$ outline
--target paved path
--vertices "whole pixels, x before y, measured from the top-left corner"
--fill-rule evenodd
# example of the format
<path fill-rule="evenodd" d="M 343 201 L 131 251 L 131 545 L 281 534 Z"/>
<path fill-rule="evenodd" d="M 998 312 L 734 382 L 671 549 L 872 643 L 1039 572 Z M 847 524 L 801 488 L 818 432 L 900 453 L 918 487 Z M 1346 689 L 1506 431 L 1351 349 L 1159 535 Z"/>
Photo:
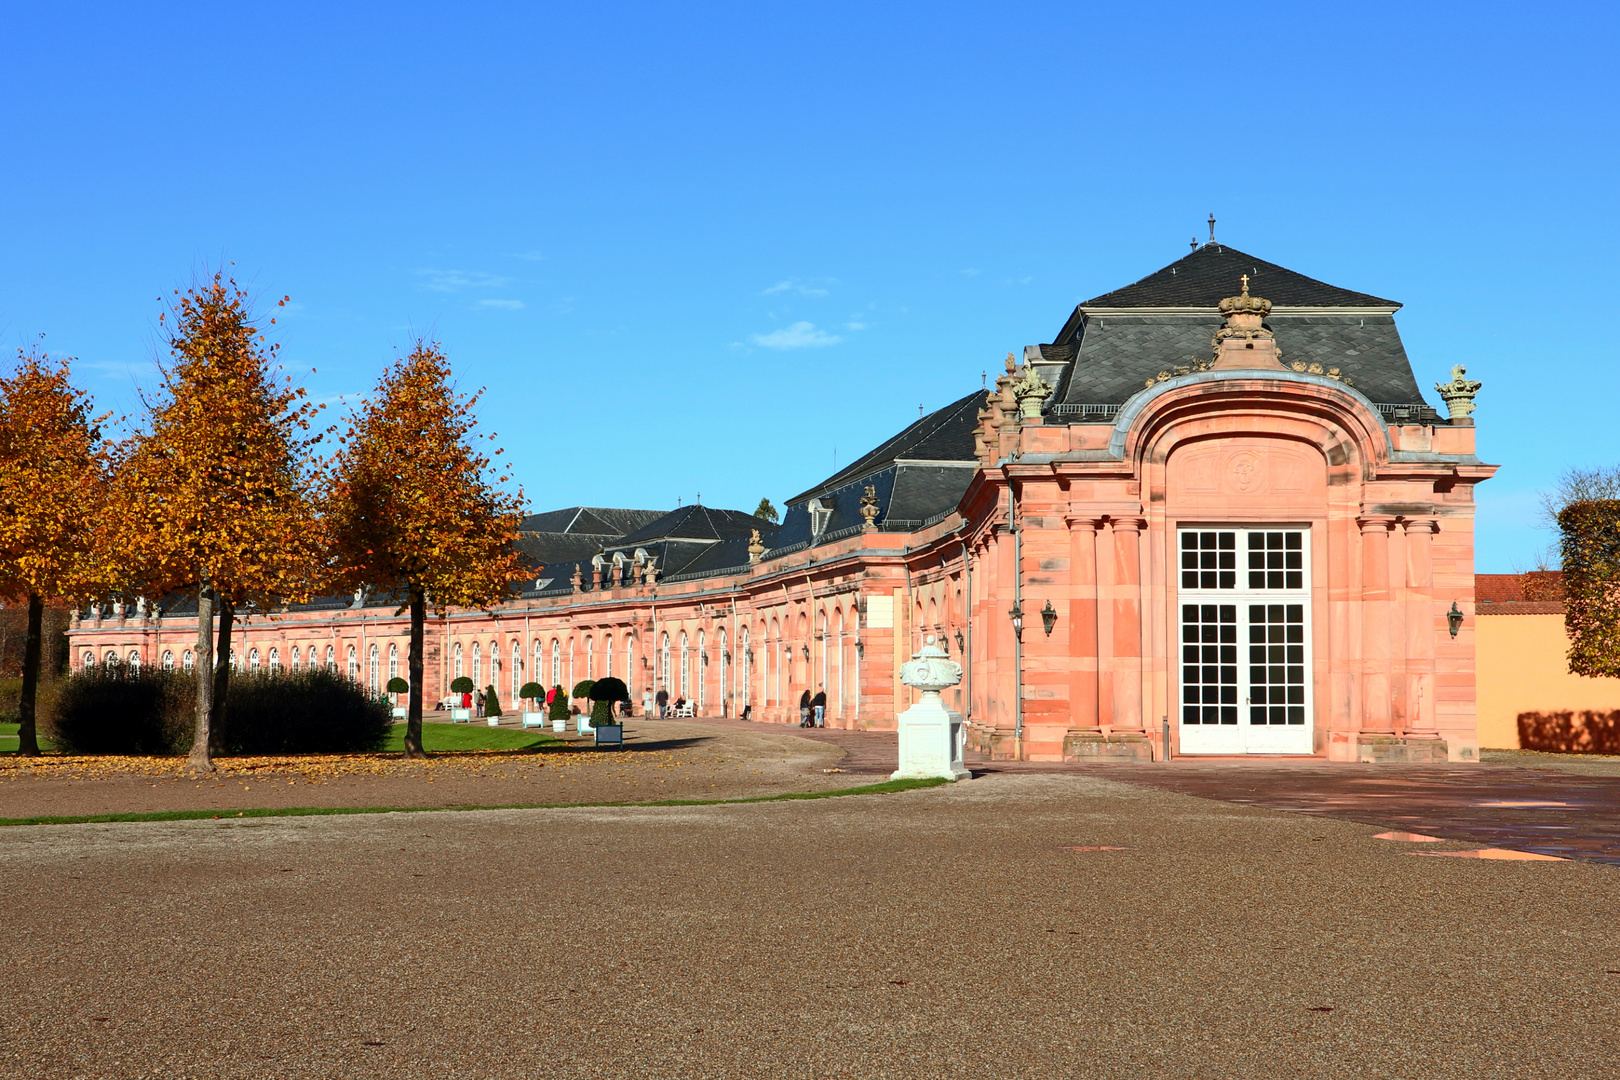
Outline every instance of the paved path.
<path fill-rule="evenodd" d="M 1098 764 L 992 762 L 971 754 L 967 763 L 976 776 L 1048 774 L 1094 775 L 1222 801 L 1336 818 L 1525 851 L 1620 865 L 1620 775 L 1592 775 L 1596 772 L 1620 772 L 1614 759 L 1503 755 L 1495 757 L 1554 766 L 1538 768 L 1495 763 L 1415 766 L 1225 759 L 1217 761 L 1187 759 L 1155 764 L 1120 763 Z M 887 774 L 896 766 L 895 733 L 787 727 L 785 731 L 846 749 L 848 756 L 838 764 L 850 773 Z M 705 719 L 703 723 L 732 730 L 773 730 L 783 725 Z"/>

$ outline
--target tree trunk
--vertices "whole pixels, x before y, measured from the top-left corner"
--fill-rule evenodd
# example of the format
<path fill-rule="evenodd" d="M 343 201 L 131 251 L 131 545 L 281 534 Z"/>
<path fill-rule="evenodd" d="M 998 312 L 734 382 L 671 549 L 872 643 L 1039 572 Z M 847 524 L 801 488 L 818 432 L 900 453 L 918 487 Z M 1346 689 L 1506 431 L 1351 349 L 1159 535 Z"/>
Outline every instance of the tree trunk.
<path fill-rule="evenodd" d="M 210 755 L 210 725 L 212 710 L 214 682 L 214 648 L 213 597 L 210 588 L 205 584 L 199 589 L 198 606 L 198 636 L 195 665 L 197 701 L 195 734 L 188 761 L 189 766 L 193 771 L 210 772 L 215 770 Z"/>
<path fill-rule="evenodd" d="M 21 692 L 19 707 L 19 754 L 23 756 L 38 756 L 40 752 L 37 739 L 36 722 L 36 709 L 37 691 L 42 663 L 43 598 L 32 592 L 28 595 L 28 618 L 23 660 Z"/>
<path fill-rule="evenodd" d="M 407 727 L 404 742 L 407 758 L 425 757 L 422 740 L 424 648 L 425 634 L 425 598 L 423 590 L 417 585 L 410 588 L 410 640 L 408 654 L 408 676 L 410 687 L 408 696 Z"/>
<path fill-rule="evenodd" d="M 234 605 L 230 599 L 221 596 L 216 602 L 219 619 L 219 629 L 210 721 L 210 754 L 221 754 L 229 683 L 232 670 L 232 643 L 234 620 Z"/>

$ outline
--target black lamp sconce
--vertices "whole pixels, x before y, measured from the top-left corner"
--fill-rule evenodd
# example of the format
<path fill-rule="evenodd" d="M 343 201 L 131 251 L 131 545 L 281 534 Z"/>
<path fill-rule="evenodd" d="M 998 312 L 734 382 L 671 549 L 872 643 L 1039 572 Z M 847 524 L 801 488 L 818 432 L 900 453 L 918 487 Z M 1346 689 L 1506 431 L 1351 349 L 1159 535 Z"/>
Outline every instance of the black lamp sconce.
<path fill-rule="evenodd" d="M 1058 615 L 1048 599 L 1042 609 L 1041 614 L 1045 634 L 1048 638 L 1052 633 L 1056 623 Z"/>
<path fill-rule="evenodd" d="M 1462 625 L 1465 616 L 1459 609 L 1455 600 L 1446 615 L 1450 637 L 1455 639 Z"/>
<path fill-rule="evenodd" d="M 1023 612 L 1020 604 L 1015 600 L 1014 606 L 1009 610 L 1009 614 L 1017 639 L 1021 642 L 1022 638 L 1023 620 Z"/>
<path fill-rule="evenodd" d="M 961 630 L 955 631 L 955 641 L 957 645 L 959 655 L 965 655 L 965 645 L 964 636 Z"/>

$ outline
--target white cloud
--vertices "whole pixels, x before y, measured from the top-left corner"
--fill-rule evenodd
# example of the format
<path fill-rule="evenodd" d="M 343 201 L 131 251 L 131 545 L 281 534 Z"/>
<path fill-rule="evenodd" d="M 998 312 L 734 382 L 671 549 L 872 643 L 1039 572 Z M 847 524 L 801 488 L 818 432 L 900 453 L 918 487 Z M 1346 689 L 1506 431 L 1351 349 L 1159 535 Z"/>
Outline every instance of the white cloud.
<path fill-rule="evenodd" d="M 755 345 L 767 348 L 782 350 L 825 347 L 837 344 L 842 341 L 841 337 L 819 330 L 811 322 L 801 321 L 767 334 L 752 334 L 749 340 Z"/>
<path fill-rule="evenodd" d="M 761 295 L 771 295 L 785 293 L 793 293 L 806 297 L 825 297 L 829 295 L 829 290 L 820 286 L 802 283 L 796 278 L 782 281 L 764 290 Z"/>
<path fill-rule="evenodd" d="M 504 310 L 519 310 L 525 307 L 523 301 L 512 299 L 483 299 L 477 302 L 479 307 L 492 308 Z"/>
<path fill-rule="evenodd" d="M 978 276 L 981 272 L 979 269 L 973 268 L 966 268 L 958 271 L 959 274 L 969 278 Z"/>
<path fill-rule="evenodd" d="M 544 254 L 536 249 L 531 251 L 514 253 L 513 257 L 527 261 L 541 261 L 545 259 Z"/>
<path fill-rule="evenodd" d="M 424 279 L 420 287 L 431 291 L 448 292 L 456 292 L 472 289 L 490 289 L 503 287 L 510 283 L 511 278 L 480 272 L 470 272 L 455 270 L 446 270 L 418 269 L 417 274 Z"/>
<path fill-rule="evenodd" d="M 852 320 L 844 324 L 845 329 L 852 332 L 867 329 L 867 323 Z"/>

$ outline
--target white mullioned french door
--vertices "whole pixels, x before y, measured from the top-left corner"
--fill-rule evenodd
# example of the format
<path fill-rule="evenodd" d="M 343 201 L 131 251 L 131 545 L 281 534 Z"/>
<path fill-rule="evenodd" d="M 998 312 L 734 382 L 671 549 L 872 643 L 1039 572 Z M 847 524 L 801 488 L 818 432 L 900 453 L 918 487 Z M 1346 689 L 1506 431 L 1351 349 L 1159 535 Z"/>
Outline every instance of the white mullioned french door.
<path fill-rule="evenodd" d="M 1188 754 L 1313 753 L 1312 656 L 1310 626 L 1310 530 L 1305 528 L 1182 528 L 1178 534 L 1178 614 L 1180 650 L 1180 752 Z"/>

